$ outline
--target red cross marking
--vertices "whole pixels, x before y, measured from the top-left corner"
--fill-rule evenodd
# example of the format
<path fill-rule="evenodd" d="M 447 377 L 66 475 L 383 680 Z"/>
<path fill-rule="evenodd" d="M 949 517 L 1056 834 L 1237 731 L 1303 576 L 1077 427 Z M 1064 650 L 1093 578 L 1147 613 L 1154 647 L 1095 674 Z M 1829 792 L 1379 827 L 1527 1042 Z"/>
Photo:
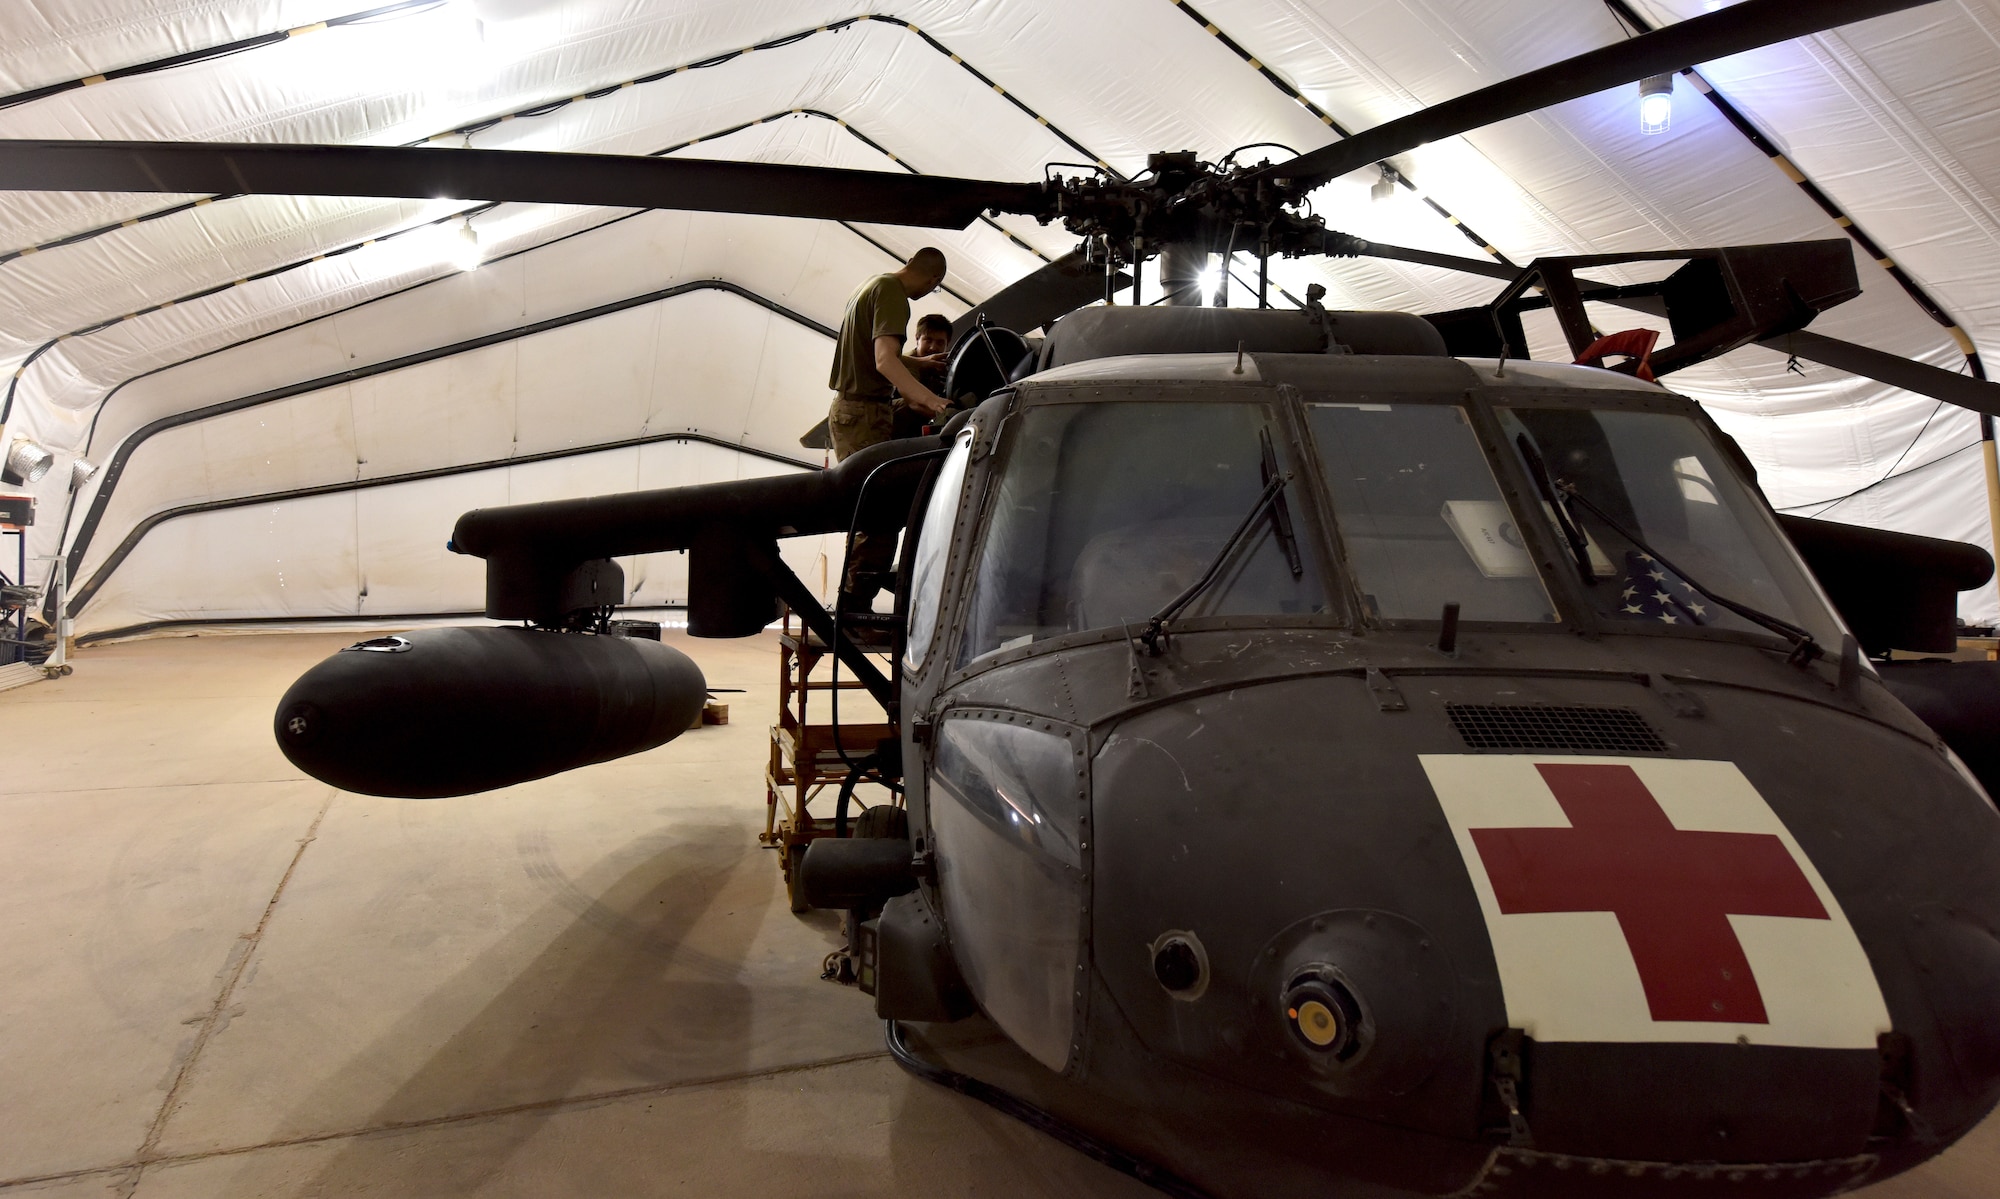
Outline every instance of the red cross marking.
<path fill-rule="evenodd" d="M 1471 830 L 1503 914 L 1605 911 L 1615 914 L 1634 960 L 1654 1021 L 1769 1023 L 1761 994 L 1728 917 L 1732 914 L 1831 919 L 1805 875 L 1781 839 L 1775 835 L 1679 830 L 1629 765 L 1537 764 L 1537 768 L 1571 823 L 1570 828 L 1483 828 Z"/>

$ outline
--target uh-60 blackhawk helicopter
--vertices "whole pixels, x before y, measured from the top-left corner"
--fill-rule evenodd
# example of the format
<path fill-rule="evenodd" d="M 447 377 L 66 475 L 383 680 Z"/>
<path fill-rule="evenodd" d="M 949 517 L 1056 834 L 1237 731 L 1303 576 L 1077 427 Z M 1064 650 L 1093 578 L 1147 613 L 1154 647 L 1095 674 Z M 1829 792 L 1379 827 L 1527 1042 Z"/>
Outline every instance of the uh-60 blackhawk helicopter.
<path fill-rule="evenodd" d="M 381 148 L 68 143 L 0 144 L 0 187 L 433 195 L 711 209 L 959 227 L 985 209 L 1063 220 L 1085 248 L 998 294 L 959 323 L 949 392 L 984 399 L 937 435 L 874 446 L 821 473 L 475 511 L 459 519 L 450 548 L 487 561 L 487 615 L 527 627 L 429 630 L 361 643 L 314 668 L 280 702 L 275 732 L 293 762 L 337 786 L 384 795 L 466 794 L 657 746 L 687 727 L 703 696 L 700 671 L 660 643 L 604 635 L 623 590 L 615 555 L 686 549 L 694 636 L 756 634 L 788 603 L 882 702 L 897 733 L 871 756 L 902 787 L 907 820 L 870 822 L 878 836 L 818 839 L 797 866 L 807 899 L 852 911 L 863 978 L 905 1064 L 1006 1107 L 1178 1194 L 1246 1195 L 1823 1196 L 1897 1174 L 1947 1147 L 2000 1099 L 2000 823 L 1977 774 L 1993 779 L 1990 670 L 1871 663 L 1886 648 L 1949 648 L 1954 592 L 1984 582 L 1992 562 L 1972 547 L 1775 517 L 1741 454 L 1696 405 L 1645 378 L 1757 341 L 1993 413 L 1993 387 L 1802 331 L 1816 313 L 1858 292 L 1844 242 L 1673 251 L 1685 263 L 1660 283 L 1614 288 L 1578 273 L 1635 256 L 1537 261 L 1486 307 L 1439 315 L 1096 306 L 1126 266 L 1156 255 L 1177 300 L 1207 253 L 1382 255 L 1495 274 L 1492 265 L 1360 242 L 1301 214 L 1300 199 L 1323 181 L 1432 139 L 1692 63 L 1914 4 L 1752 0 L 1472 94 L 1285 163 L 1224 167 L 1162 154 L 1145 176 L 1011 184 L 691 160 Z M 778 559 L 781 536 L 903 529 L 889 673 Z M 1586 299 L 1665 314 L 1674 343 L 1619 370 L 1528 361 L 1521 312 L 1550 307 L 1579 358 L 1598 353 Z M 1015 1046 L 1004 1053 L 951 1030 L 977 1010 Z"/>

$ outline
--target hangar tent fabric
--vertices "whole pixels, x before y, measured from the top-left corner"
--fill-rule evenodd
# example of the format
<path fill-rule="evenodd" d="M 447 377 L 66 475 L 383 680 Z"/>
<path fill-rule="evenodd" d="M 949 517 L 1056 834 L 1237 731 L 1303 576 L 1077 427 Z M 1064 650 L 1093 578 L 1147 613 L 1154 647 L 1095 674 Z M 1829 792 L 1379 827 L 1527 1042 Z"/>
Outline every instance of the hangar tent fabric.
<path fill-rule="evenodd" d="M 470 507 L 817 467 L 796 438 L 824 412 L 829 335 L 854 284 L 925 243 L 947 250 L 951 287 L 917 306 L 951 315 L 1072 246 L 1063 231 L 1004 216 L 957 233 L 803 220 L 434 200 L 7 193 L 0 205 L 0 353 L 8 428 L 58 452 L 40 484 L 31 553 L 68 560 L 84 636 L 187 620 L 399 616 L 479 610 L 480 563 L 443 552 L 452 521 Z M 1198 0 L 899 0 L 36 0 L 0 7 L 0 137 L 375 143 L 669 154 L 1030 180 L 1077 162 L 1135 175 L 1157 149 L 1277 158 L 1630 35 L 1633 26 L 1600 0 Z M 1678 81 L 1669 133 L 1640 134 L 1636 88 L 1617 89 L 1418 149 L 1395 164 L 1411 186 L 1382 189 L 1373 168 L 1326 185 L 1312 203 L 1333 227 L 1376 240 L 1523 263 L 1544 255 L 1840 237 L 1844 230 L 1792 177 L 1810 179 L 1883 253 L 1856 252 L 1865 294 L 1817 321 L 1816 330 L 1955 370 L 2000 338 L 1999 0 L 1941 0 L 1907 12 L 1713 63 Z M 1955 408 L 1752 347 L 1671 378 L 1741 440 L 1774 503 L 1791 512 L 1990 544 L 1976 417 Z M 1272 277 L 1289 298 L 1323 282 L 1330 307 L 1435 310 L 1485 301 L 1492 282 L 1402 263 L 1277 262 Z M 625 562 L 635 604 L 672 605 L 685 598 L 684 557 Z M 786 548 L 814 587 L 838 577 L 837 538 Z M 1718 6 L 1716 0 L 1637 0 L 1630 16 L 1660 26 Z M 1699 93 L 1722 94 L 1769 140 L 1761 150 Z M 1891 263 L 1930 296 L 1966 341 L 1924 312 L 1888 271 Z M 1968 620 L 2000 618 L 1992 587 L 1962 597 Z M 104 468 L 72 490 L 69 464 L 79 457 Z M 484 265 L 460 269 L 472 237 Z"/>

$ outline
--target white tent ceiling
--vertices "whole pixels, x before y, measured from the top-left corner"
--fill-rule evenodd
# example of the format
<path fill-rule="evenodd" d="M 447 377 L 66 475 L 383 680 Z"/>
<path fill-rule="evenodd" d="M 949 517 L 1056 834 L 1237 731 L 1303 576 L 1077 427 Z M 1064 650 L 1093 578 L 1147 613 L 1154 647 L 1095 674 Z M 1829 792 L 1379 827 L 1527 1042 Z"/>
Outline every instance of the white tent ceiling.
<path fill-rule="evenodd" d="M 1070 247 L 1062 232 L 1010 217 L 954 234 L 812 221 L 462 202 L 6 193 L 0 205 L 0 364 L 12 378 L 9 427 L 57 450 L 30 552 L 75 556 L 85 634 L 168 620 L 451 612 L 480 607 L 478 565 L 442 552 L 452 520 L 467 507 L 795 469 L 798 435 L 825 407 L 826 335 L 853 284 L 927 241 L 950 253 L 952 290 L 920 305 L 950 314 Z M 339 141 L 682 154 L 1025 180 L 1083 158 L 1134 174 L 1152 149 L 1194 149 L 1207 159 L 1267 139 L 1305 150 L 1356 130 L 1628 35 L 1600 0 L 1198 0 L 1199 19 L 1173 0 L 910 0 L 866 10 L 855 0 L 28 0 L 0 7 L 0 137 Z M 1940 0 L 1923 8 L 1711 64 L 1700 70 L 1983 348 L 2000 338 L 2000 0 Z M 1314 208 L 1349 233 L 1457 254 L 1480 253 L 1424 194 L 1508 258 L 1837 237 L 1840 227 L 1682 79 L 1669 135 L 1641 137 L 1634 88 L 1622 88 L 1425 147 L 1399 160 L 1421 191 L 1370 201 L 1371 170 L 1323 188 Z M 1672 378 L 1741 440 L 1781 508 L 1989 544 L 1976 419 L 1958 409 L 1750 348 Z M 1484 301 L 1493 284 L 1420 267 L 1353 261 L 1280 263 L 1273 276 L 1292 293 L 1323 281 L 1330 305 L 1433 310 Z M 1819 331 L 1962 370 L 1962 349 L 1880 266 L 1857 253 L 1865 295 L 1816 322 Z M 682 559 L 627 563 L 639 603 L 682 598 Z M 468 211 L 489 265 L 461 274 L 447 260 Z M 121 77 L 121 69 L 290 31 L 234 53 Z M 1654 25 L 1697 15 L 1714 0 L 1638 0 Z M 74 455 L 114 465 L 72 496 L 65 468 Z M 1964 599 L 1968 618 L 2000 617 L 1991 587 Z M 101 75 L 113 78 L 12 104 L 6 98 Z M 794 548 L 816 584 L 826 545 Z"/>

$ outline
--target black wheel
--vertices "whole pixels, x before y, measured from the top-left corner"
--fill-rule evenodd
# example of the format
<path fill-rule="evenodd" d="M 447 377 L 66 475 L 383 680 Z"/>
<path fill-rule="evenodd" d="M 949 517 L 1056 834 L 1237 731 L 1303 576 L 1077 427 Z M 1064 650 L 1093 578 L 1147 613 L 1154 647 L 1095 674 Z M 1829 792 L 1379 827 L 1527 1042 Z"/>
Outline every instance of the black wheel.
<path fill-rule="evenodd" d="M 787 894 L 790 909 L 795 915 L 811 910 L 811 905 L 805 901 L 802 889 L 802 865 L 806 844 L 798 844 L 787 849 L 785 878 Z"/>
<path fill-rule="evenodd" d="M 855 819 L 853 836 L 864 838 L 896 838 L 907 839 L 909 835 L 908 811 L 887 803 L 864 809 Z"/>

